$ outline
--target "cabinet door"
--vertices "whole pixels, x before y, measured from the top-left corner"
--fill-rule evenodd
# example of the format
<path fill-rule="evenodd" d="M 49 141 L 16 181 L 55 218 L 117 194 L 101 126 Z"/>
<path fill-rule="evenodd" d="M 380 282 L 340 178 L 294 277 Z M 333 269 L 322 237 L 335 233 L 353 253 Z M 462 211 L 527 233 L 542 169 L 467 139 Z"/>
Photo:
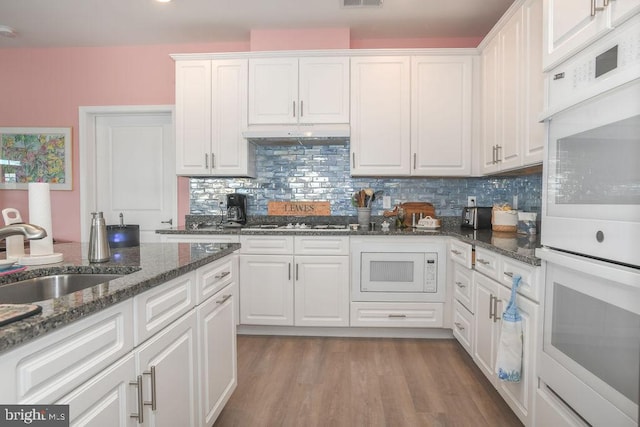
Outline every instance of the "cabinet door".
<path fill-rule="evenodd" d="M 467 308 L 471 313 L 475 312 L 474 296 L 472 282 L 472 271 L 458 264 L 453 264 L 453 280 L 454 298 Z"/>
<path fill-rule="evenodd" d="M 298 58 L 251 58 L 249 62 L 249 107 L 248 118 L 249 124 L 284 124 L 297 123 L 299 106 L 297 105 L 298 95 Z"/>
<path fill-rule="evenodd" d="M 181 175 L 205 175 L 210 173 L 208 158 L 211 148 L 211 61 L 207 60 L 176 61 L 176 115 L 175 119 L 176 151 L 176 174 Z"/>
<path fill-rule="evenodd" d="M 598 6 L 602 6 L 602 0 L 544 0 L 543 7 L 543 65 L 545 70 L 552 68 L 609 30 L 608 24 L 610 8 L 608 7 L 601 11 L 592 12 L 591 6 L 595 2 Z M 615 3 L 619 0 L 615 0 L 611 3 Z"/>
<path fill-rule="evenodd" d="M 468 57 L 454 57 L 424 56 L 426 57 L 411 57 L 411 174 L 419 176 L 462 176 L 471 174 L 472 79 L 472 59 Z"/>
<path fill-rule="evenodd" d="M 542 163 L 545 139 L 545 133 L 544 123 L 539 123 L 539 117 L 544 107 L 544 74 L 542 70 L 542 29 L 540 24 L 542 20 L 542 0 L 533 0 L 524 4 L 523 9 L 523 76 L 520 88 L 523 97 L 522 152 L 522 165 L 530 165 Z"/>
<path fill-rule="evenodd" d="M 522 374 L 520 382 L 508 382 L 497 379 L 497 388 L 499 392 L 514 412 L 525 425 L 533 425 L 533 401 L 537 386 L 537 376 L 535 371 L 537 330 L 538 318 L 538 305 L 519 295 L 518 294 L 516 301 L 520 313 L 522 318 L 523 344 Z M 498 304 L 499 310 L 497 316 L 501 318 L 501 313 L 505 309 L 510 297 L 510 290 L 501 286 L 500 289 L 500 298 L 504 303 Z"/>
<path fill-rule="evenodd" d="M 636 0 L 610 0 L 609 5 L 611 12 L 611 21 L 613 26 L 617 26 L 627 19 L 636 14 L 640 12 L 640 3 Z"/>
<path fill-rule="evenodd" d="M 500 97 L 501 95 L 499 81 L 500 77 L 498 64 L 500 48 L 499 38 L 495 37 L 485 48 L 482 53 L 482 122 L 481 155 L 481 166 L 483 174 L 499 171 L 499 164 L 497 161 L 497 146 L 501 144 L 501 132 L 499 132 L 499 119 Z"/>
<path fill-rule="evenodd" d="M 197 308 L 199 348 L 199 376 L 201 401 L 200 416 L 200 425 L 212 425 L 237 386 L 235 311 L 231 286 L 228 286 L 206 301 Z"/>
<path fill-rule="evenodd" d="M 196 352 L 197 348 L 196 321 L 196 314 L 194 309 L 154 336 L 135 351 L 138 375 L 143 375 L 143 396 L 145 401 L 152 402 L 155 396 L 156 409 L 149 405 L 144 405 L 144 421 L 147 426 L 165 426 L 169 427 L 198 425 L 197 415 L 198 390 L 196 377 L 197 367 Z M 155 370 L 155 382 L 151 373 L 153 366 Z M 155 388 L 151 387 L 155 383 Z"/>
<path fill-rule="evenodd" d="M 266 325 L 293 325 L 294 321 L 293 314 L 293 257 L 284 255 L 280 256 L 274 255 L 241 255 L 240 260 L 240 296 L 241 300 L 240 307 L 241 324 Z"/>
<path fill-rule="evenodd" d="M 234 176 L 255 176 L 255 155 L 253 147 L 247 140 L 243 138 L 242 133 L 247 127 L 248 60 L 244 59 L 237 60 L 220 60 L 212 61 L 211 66 L 212 84 L 211 129 L 211 144 L 210 171 L 211 175 Z"/>
<path fill-rule="evenodd" d="M 521 92 L 521 81 L 523 54 L 522 49 L 522 10 L 518 10 L 501 31 L 498 36 L 500 46 L 498 63 L 499 68 L 498 75 L 498 84 L 501 85 L 498 112 L 499 139 L 498 158 L 500 169 L 510 169 L 520 166 L 522 160 L 520 152 L 521 140 L 522 113 L 521 109 L 524 103 Z"/>
<path fill-rule="evenodd" d="M 135 388 L 129 383 L 136 379 L 135 360 L 133 354 L 129 354 L 94 377 L 55 403 L 69 405 L 69 423 L 73 426 L 108 427 L 132 427 L 137 425 L 136 419 L 130 416 L 138 411 Z"/>
<path fill-rule="evenodd" d="M 299 109 L 298 114 L 300 123 L 349 123 L 349 57 L 317 57 L 315 58 L 299 58 Z"/>
<path fill-rule="evenodd" d="M 353 57 L 351 61 L 351 175 L 369 175 L 388 176 L 409 175 L 410 171 L 410 57 Z"/>
<path fill-rule="evenodd" d="M 479 368 L 491 382 L 495 382 L 496 376 L 494 372 L 498 339 L 498 329 L 499 323 L 490 314 L 494 313 L 494 306 L 499 311 L 503 305 L 494 303 L 494 299 L 499 296 L 500 285 L 494 281 L 476 272 L 473 275 L 476 306 L 474 321 L 475 330 L 473 358 Z"/>
<path fill-rule="evenodd" d="M 295 326 L 349 326 L 349 310 L 350 300 L 349 277 L 349 256 L 295 256 Z"/>

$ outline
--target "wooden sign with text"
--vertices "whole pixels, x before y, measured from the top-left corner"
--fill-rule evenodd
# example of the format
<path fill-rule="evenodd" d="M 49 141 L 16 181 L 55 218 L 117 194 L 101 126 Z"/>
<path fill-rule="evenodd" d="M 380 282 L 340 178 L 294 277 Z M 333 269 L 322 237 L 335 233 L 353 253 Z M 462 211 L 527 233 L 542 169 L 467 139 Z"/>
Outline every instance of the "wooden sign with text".
<path fill-rule="evenodd" d="M 327 216 L 331 215 L 330 210 L 330 201 L 312 202 L 288 202 L 270 201 L 268 204 L 268 215 L 283 216 Z"/>

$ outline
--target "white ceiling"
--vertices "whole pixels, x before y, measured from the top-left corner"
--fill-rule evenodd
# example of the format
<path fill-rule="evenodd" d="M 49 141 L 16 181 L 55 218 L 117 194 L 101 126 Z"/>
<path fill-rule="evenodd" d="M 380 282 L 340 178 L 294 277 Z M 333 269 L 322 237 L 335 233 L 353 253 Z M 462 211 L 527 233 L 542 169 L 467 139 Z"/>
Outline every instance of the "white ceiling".
<path fill-rule="evenodd" d="M 0 0 L 0 25 L 13 27 L 18 35 L 14 38 L 0 37 L 0 48 L 107 46 L 162 44 L 204 43 L 223 41 L 249 41 L 249 29 L 346 28 L 350 28 L 351 39 L 484 37 L 514 0 L 385 0 L 381 8 L 343 8 L 340 0 L 174 0 L 170 3 L 159 3 L 153 0 Z"/>

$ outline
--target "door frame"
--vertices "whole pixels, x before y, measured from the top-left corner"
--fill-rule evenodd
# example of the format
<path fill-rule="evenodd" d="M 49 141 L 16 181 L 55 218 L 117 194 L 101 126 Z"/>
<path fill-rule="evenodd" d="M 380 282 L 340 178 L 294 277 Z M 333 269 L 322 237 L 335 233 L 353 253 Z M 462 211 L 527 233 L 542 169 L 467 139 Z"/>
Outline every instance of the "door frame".
<path fill-rule="evenodd" d="M 96 155 L 96 120 L 97 116 L 113 115 L 170 113 L 173 126 L 175 122 L 175 105 L 125 105 L 123 106 L 95 106 L 79 107 L 79 127 L 78 132 L 79 138 L 80 184 L 80 214 L 81 242 L 89 242 L 89 237 L 91 213 L 96 210 L 97 203 Z M 173 195 L 174 206 L 172 217 L 177 219 L 177 193 Z"/>

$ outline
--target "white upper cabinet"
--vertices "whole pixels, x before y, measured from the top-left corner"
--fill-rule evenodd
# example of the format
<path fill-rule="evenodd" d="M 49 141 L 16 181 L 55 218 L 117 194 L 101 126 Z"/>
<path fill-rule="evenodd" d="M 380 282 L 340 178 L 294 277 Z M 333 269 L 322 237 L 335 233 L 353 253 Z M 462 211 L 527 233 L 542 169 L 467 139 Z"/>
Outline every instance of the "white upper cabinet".
<path fill-rule="evenodd" d="M 178 175 L 197 176 L 255 176 L 255 148 L 241 136 L 247 125 L 247 93 L 248 71 L 247 59 L 233 59 L 229 60 L 176 60 L 176 170 Z"/>
<path fill-rule="evenodd" d="M 355 57 L 351 61 L 351 174 L 369 176 L 465 176 L 471 174 L 472 102 L 473 57 L 460 55 L 425 55 L 413 56 Z"/>
<path fill-rule="evenodd" d="M 636 0 L 544 0 L 543 65 L 546 71 L 561 63 L 613 28 L 640 11 L 640 3 Z"/>
<path fill-rule="evenodd" d="M 386 57 L 352 57 L 351 64 L 351 175 L 366 175 L 391 176 L 410 175 L 410 113 L 411 97 L 410 56 L 388 56 Z"/>
<path fill-rule="evenodd" d="M 487 174 L 510 170 L 541 163 L 544 143 L 544 127 L 537 119 L 543 108 L 543 75 L 541 67 L 541 0 L 528 0 L 515 12 L 484 48 L 482 54 L 482 123 L 480 157 L 481 172 Z"/>
<path fill-rule="evenodd" d="M 284 57 L 282 58 L 249 58 L 249 124 L 298 124 L 349 123 L 349 57 Z"/>
<path fill-rule="evenodd" d="M 420 176 L 462 176 L 471 174 L 472 106 L 472 58 L 467 56 L 413 56 L 411 62 L 411 175 Z"/>

